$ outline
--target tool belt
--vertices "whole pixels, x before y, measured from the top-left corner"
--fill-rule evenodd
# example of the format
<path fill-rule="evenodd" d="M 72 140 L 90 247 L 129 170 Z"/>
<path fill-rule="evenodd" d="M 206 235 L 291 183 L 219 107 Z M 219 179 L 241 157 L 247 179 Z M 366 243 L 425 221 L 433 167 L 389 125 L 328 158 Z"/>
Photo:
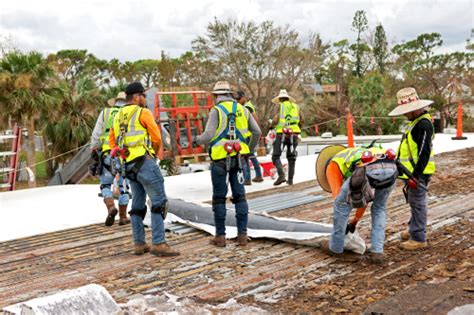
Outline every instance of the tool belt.
<path fill-rule="evenodd" d="M 368 179 L 371 187 L 378 189 L 382 189 L 387 188 L 393 185 L 398 177 L 398 173 L 396 165 L 394 161 L 385 159 L 383 160 L 379 160 L 371 164 L 365 166 L 367 174 Z M 378 169 L 382 169 L 387 170 L 392 173 L 391 175 L 386 178 L 382 179 L 371 176 L 371 171 Z"/>

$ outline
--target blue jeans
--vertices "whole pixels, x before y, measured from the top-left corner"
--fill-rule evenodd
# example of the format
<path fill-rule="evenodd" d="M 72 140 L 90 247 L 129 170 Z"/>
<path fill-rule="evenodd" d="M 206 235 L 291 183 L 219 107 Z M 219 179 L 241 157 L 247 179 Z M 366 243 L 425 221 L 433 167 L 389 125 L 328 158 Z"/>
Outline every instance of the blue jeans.
<path fill-rule="evenodd" d="M 167 200 L 164 187 L 164 179 L 158 166 L 153 158 L 147 157 L 137 174 L 136 180 L 130 180 L 132 192 L 132 207 L 130 214 L 134 244 L 144 244 L 146 243 L 143 219 L 146 212 L 146 194 L 149 198 L 152 206 L 151 212 L 152 236 L 152 244 L 160 244 L 166 242 L 165 237 L 164 222 L 161 214 L 153 211 L 163 205 Z M 127 167 L 127 172 L 132 169 L 135 163 L 130 163 Z"/>
<path fill-rule="evenodd" d="M 113 194 L 111 188 L 114 182 L 114 176 L 105 166 L 110 167 L 111 163 L 111 159 L 110 155 L 106 155 L 103 160 L 104 167 L 102 169 L 102 173 L 99 178 L 101 186 L 101 192 L 104 199 L 109 198 L 113 198 Z M 119 200 L 119 205 L 128 205 L 129 199 L 129 195 L 125 192 L 123 184 L 127 185 L 127 181 L 124 182 L 123 178 L 120 175 L 118 182 L 120 193 Z"/>
<path fill-rule="evenodd" d="M 232 200 L 235 205 L 237 230 L 239 234 L 246 233 L 247 231 L 248 215 L 248 206 L 245 195 L 245 190 L 244 185 L 238 182 L 238 167 L 236 158 L 232 158 L 231 168 L 228 174 L 225 168 L 225 162 L 223 161 L 212 162 L 211 167 L 211 176 L 213 188 L 213 205 L 214 219 L 216 230 L 216 235 L 225 235 L 226 204 L 225 203 L 228 190 L 227 179 L 227 173 L 232 192 Z"/>
<path fill-rule="evenodd" d="M 347 199 L 349 192 L 350 176 L 343 184 L 339 193 L 334 203 L 333 229 L 331 234 L 329 247 L 332 252 L 337 253 L 342 253 L 344 244 L 345 233 L 349 215 L 352 209 Z M 383 249 L 385 237 L 386 215 L 386 206 L 387 200 L 394 186 L 394 184 L 389 187 L 381 189 L 375 189 L 375 194 L 371 209 L 372 228 L 371 231 L 371 253 L 383 253 Z M 394 173 L 383 169 L 378 169 L 371 172 L 367 169 L 367 174 L 375 178 L 382 180 L 387 178 Z"/>
<path fill-rule="evenodd" d="M 244 178 L 247 182 L 251 180 L 251 172 L 250 165 L 249 161 L 251 161 L 254 167 L 255 171 L 255 176 L 258 177 L 262 177 L 262 174 L 259 162 L 256 156 L 255 157 L 255 152 L 250 152 L 250 154 L 248 160 L 246 160 L 246 163 L 243 163 Z"/>

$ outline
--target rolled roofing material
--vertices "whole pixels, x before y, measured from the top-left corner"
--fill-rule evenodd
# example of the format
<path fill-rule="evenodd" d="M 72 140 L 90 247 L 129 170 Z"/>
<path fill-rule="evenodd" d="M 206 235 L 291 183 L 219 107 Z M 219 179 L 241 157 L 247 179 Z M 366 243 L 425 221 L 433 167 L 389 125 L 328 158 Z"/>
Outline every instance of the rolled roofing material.
<path fill-rule="evenodd" d="M 253 238 L 271 238 L 311 246 L 319 246 L 319 240 L 323 237 L 328 237 L 331 232 L 332 226 L 328 224 L 318 223 L 285 218 L 277 218 L 262 214 L 249 212 L 248 218 L 247 235 Z M 198 204 L 176 199 L 169 199 L 169 209 L 166 221 L 171 222 L 177 222 L 185 224 L 207 232 L 214 235 L 215 231 L 214 222 L 214 215 L 211 207 L 204 204 Z M 349 233 L 346 237 L 344 248 L 362 254 L 365 250 L 365 243 L 357 233 Z M 235 238 L 237 234 L 235 211 L 227 208 L 226 219 L 226 238 Z"/>

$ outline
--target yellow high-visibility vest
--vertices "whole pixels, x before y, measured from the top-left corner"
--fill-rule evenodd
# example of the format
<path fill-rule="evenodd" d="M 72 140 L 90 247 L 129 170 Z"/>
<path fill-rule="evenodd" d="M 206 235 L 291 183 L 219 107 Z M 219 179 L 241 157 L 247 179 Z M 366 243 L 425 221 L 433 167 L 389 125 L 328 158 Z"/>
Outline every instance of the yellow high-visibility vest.
<path fill-rule="evenodd" d="M 236 136 L 233 142 L 239 142 L 241 147 L 240 154 L 249 154 L 250 151 L 244 136 L 248 134 L 248 118 L 245 114 L 246 112 L 240 103 L 229 101 L 224 101 L 213 107 L 218 111 L 219 123 L 214 136 L 210 143 L 211 149 L 210 155 L 212 160 L 220 160 L 226 158 L 228 154 L 224 147 L 225 143 L 230 142 L 229 135 L 229 129 L 228 127 L 229 117 L 235 117 Z M 237 152 L 232 152 L 229 156 L 235 156 Z"/>
<path fill-rule="evenodd" d="M 142 109 L 139 105 L 131 105 L 126 105 L 119 110 L 114 119 L 114 131 L 117 145 L 120 146 L 127 147 L 129 151 L 129 155 L 125 161 L 130 162 L 139 157 L 143 156 L 147 153 L 155 157 L 155 152 L 152 146 L 150 138 L 147 129 L 141 124 L 139 119 Z"/>
<path fill-rule="evenodd" d="M 276 132 L 281 134 L 284 127 L 288 127 L 292 129 L 293 133 L 301 133 L 299 125 L 300 120 L 299 111 L 299 106 L 295 103 L 289 101 L 285 101 L 280 103 L 280 108 L 279 121 L 276 127 Z"/>
<path fill-rule="evenodd" d="M 352 174 L 350 170 L 351 164 L 360 160 L 362 154 L 366 151 L 372 151 L 373 156 L 383 154 L 385 153 L 385 150 L 377 146 L 369 148 L 359 147 L 352 148 L 348 148 L 340 152 L 333 157 L 331 160 L 337 163 L 342 174 L 344 178 L 348 178 Z"/>
<path fill-rule="evenodd" d="M 109 140 L 109 131 L 113 124 L 115 115 L 121 109 L 118 107 L 113 107 L 111 108 L 105 108 L 102 113 L 103 119 L 104 125 L 103 123 L 102 133 L 99 138 L 101 144 L 101 148 L 102 154 L 106 154 L 111 150 Z"/>
<path fill-rule="evenodd" d="M 427 112 L 408 124 L 408 127 L 404 134 L 400 145 L 397 151 L 397 156 L 401 163 L 412 173 L 418 161 L 419 155 L 417 143 L 412 139 L 411 132 L 415 126 L 419 121 L 423 119 L 428 119 L 431 123 L 431 117 Z M 429 161 L 422 173 L 426 175 L 434 174 L 436 169 L 434 158 L 434 153 L 431 147 L 431 152 Z M 408 176 L 404 174 L 400 174 L 399 178 L 407 180 Z M 435 135 L 433 131 L 432 141 Z"/>

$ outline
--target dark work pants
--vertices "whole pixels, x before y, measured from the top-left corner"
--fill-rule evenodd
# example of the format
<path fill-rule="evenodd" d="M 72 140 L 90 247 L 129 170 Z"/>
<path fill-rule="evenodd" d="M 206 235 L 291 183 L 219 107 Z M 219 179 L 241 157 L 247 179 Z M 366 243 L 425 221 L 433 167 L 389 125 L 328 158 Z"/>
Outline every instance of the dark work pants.
<path fill-rule="evenodd" d="M 285 136 L 285 140 L 283 146 L 286 150 L 286 155 L 288 162 L 288 180 L 292 180 L 294 175 L 295 170 L 295 166 L 297 155 L 296 149 L 298 145 L 298 135 L 294 133 L 291 137 L 293 137 L 293 144 L 291 145 L 290 136 Z M 282 154 L 282 134 L 278 133 L 273 145 L 272 161 L 276 168 L 278 173 L 278 177 L 284 176 L 284 172 L 282 163 L 280 158 Z"/>
<path fill-rule="evenodd" d="M 425 242 L 426 240 L 427 214 L 428 210 L 426 197 L 427 193 L 423 188 L 418 187 L 415 189 L 408 188 L 408 201 L 410 205 L 411 211 L 411 217 L 409 221 L 409 228 L 410 238 L 418 242 Z M 427 187 L 430 180 L 430 176 L 422 176 L 419 181 Z"/>
<path fill-rule="evenodd" d="M 238 182 L 238 171 L 239 171 L 236 158 L 232 158 L 231 169 L 228 174 L 225 167 L 225 161 L 211 162 L 211 175 L 213 190 L 213 206 L 216 235 L 225 235 L 226 204 L 225 203 L 228 191 L 227 176 L 228 178 L 232 193 L 232 198 L 235 203 L 235 213 L 237 229 L 239 234 L 247 233 L 248 211 L 248 205 L 245 196 L 245 190 L 244 185 Z"/>

